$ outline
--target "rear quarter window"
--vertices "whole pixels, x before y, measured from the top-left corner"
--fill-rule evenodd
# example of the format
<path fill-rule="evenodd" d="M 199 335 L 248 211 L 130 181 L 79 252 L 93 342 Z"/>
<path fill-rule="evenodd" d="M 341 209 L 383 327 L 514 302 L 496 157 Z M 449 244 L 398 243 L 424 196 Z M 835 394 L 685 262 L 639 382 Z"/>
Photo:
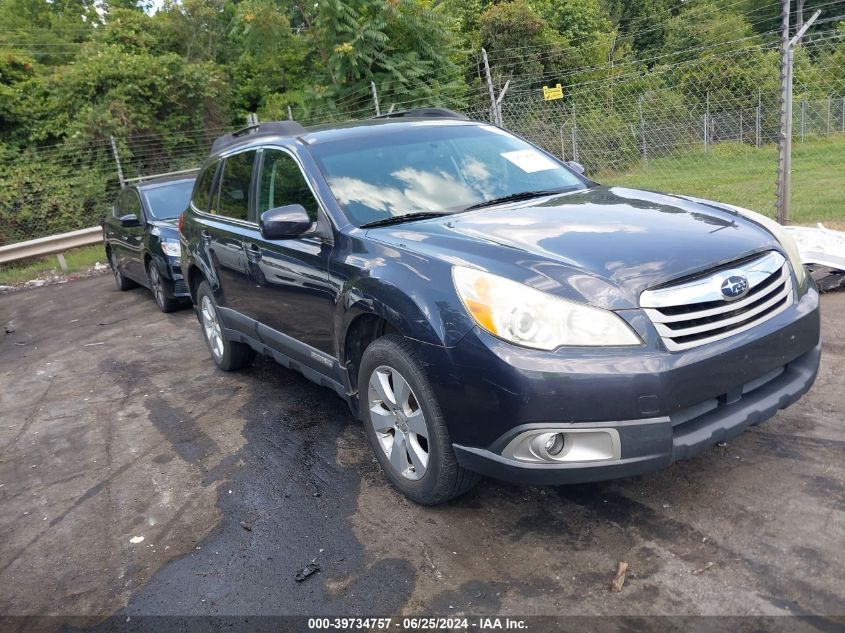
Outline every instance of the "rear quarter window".
<path fill-rule="evenodd" d="M 197 179 L 193 192 L 191 201 L 193 206 L 199 211 L 208 212 L 209 210 L 211 198 L 211 189 L 219 162 L 220 161 L 216 161 L 205 168 Z"/>

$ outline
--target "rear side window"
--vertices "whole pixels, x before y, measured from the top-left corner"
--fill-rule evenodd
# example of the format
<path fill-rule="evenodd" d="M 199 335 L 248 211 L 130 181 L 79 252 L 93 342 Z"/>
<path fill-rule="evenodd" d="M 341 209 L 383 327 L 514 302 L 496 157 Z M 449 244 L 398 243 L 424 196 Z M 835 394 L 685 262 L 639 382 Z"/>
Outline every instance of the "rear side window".
<path fill-rule="evenodd" d="M 220 184 L 218 204 L 216 210 L 217 214 L 231 218 L 245 221 L 249 219 L 249 208 L 250 188 L 256 151 L 250 151 L 233 155 L 225 159 Z"/>
<path fill-rule="evenodd" d="M 211 188 L 219 162 L 215 162 L 206 167 L 202 172 L 198 178 L 192 196 L 192 204 L 198 211 L 208 212 L 210 206 L 211 194 Z"/>
<path fill-rule="evenodd" d="M 278 150 L 265 150 L 262 163 L 259 188 L 258 215 L 266 211 L 277 207 L 294 204 L 300 204 L 305 208 L 312 221 L 316 221 L 317 217 L 318 204 L 308 185 L 296 161 L 288 153 Z"/>

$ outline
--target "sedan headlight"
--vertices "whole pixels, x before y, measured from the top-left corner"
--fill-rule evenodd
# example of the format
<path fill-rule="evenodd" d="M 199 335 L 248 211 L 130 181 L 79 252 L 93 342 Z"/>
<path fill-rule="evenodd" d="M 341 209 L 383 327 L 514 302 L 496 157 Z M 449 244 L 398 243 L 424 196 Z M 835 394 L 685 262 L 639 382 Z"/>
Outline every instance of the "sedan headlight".
<path fill-rule="evenodd" d="M 163 251 L 165 255 L 172 257 L 177 257 L 177 258 L 181 256 L 181 251 L 180 242 L 177 240 L 161 240 L 161 246 Z"/>
<path fill-rule="evenodd" d="M 721 205 L 730 209 L 762 226 L 771 233 L 775 237 L 782 247 L 788 258 L 795 275 L 798 286 L 802 291 L 806 288 L 806 271 L 801 260 L 799 251 L 796 243 L 790 233 L 784 229 L 779 223 L 768 217 L 759 213 L 740 207 L 728 204 L 720 203 Z"/>
<path fill-rule="evenodd" d="M 621 346 L 640 345 L 642 341 L 623 319 L 609 311 L 561 299 L 517 282 L 471 268 L 455 266 L 453 270 L 454 286 L 463 303 L 478 325 L 500 338 L 522 346 L 551 351 L 559 346 Z"/>

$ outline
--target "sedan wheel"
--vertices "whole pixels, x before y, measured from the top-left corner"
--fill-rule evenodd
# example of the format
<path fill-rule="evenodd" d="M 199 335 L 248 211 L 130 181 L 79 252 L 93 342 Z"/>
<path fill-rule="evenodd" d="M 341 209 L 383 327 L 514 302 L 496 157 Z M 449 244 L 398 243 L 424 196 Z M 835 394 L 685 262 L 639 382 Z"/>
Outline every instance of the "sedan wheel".
<path fill-rule="evenodd" d="M 150 264 L 149 269 L 149 276 L 151 284 L 151 288 L 157 303 L 163 311 L 165 308 L 166 298 L 162 284 L 161 277 L 157 267 L 155 264 Z"/>
<path fill-rule="evenodd" d="M 211 351 L 217 361 L 222 358 L 224 350 L 222 333 L 215 309 L 207 295 L 202 297 L 201 308 L 201 314 L 203 329 Z"/>
<path fill-rule="evenodd" d="M 136 283 L 123 276 L 122 272 L 113 254 L 109 251 L 108 255 L 108 259 L 114 275 L 115 282 L 119 290 L 124 291 L 136 286 Z"/>
<path fill-rule="evenodd" d="M 410 480 L 418 480 L 426 473 L 429 459 L 429 434 L 424 414 L 407 380 L 397 370 L 382 364 L 371 374 L 368 392 L 370 418 L 376 437 L 392 468 L 403 477 Z"/>

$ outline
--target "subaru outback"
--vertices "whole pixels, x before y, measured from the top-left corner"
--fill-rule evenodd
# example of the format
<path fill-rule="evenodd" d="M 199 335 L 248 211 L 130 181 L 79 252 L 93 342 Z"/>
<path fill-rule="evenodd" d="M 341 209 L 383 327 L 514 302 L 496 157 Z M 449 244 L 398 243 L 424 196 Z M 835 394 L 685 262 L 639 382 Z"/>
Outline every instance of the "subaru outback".
<path fill-rule="evenodd" d="M 307 128 L 293 121 L 262 124 L 217 139 L 201 171 L 180 224 L 183 270 L 211 356 L 222 370 L 235 370 L 263 353 L 337 393 L 364 424 L 369 442 L 388 480 L 413 502 L 439 504 L 466 492 L 483 475 L 530 484 L 561 484 L 624 477 L 661 468 L 735 436 L 798 400 L 813 384 L 820 359 L 819 294 L 800 262 L 794 242 L 775 222 L 754 212 L 712 201 L 594 183 L 573 166 L 503 129 L 440 110 L 416 110 L 378 119 Z"/>

